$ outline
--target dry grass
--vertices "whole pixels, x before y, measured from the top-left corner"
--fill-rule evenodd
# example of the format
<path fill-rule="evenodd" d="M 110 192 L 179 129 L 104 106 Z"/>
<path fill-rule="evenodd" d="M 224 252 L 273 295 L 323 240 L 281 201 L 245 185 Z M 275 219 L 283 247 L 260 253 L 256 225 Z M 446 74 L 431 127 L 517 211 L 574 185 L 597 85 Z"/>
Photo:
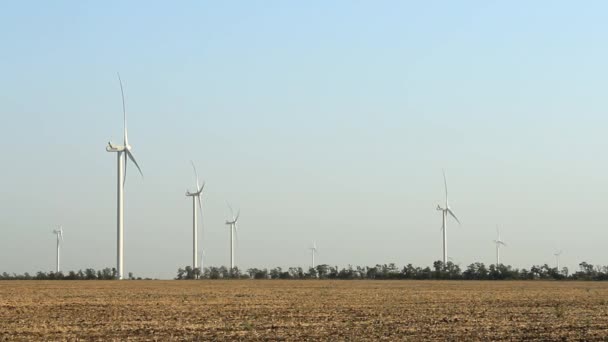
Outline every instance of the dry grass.
<path fill-rule="evenodd" d="M 27 282 L 9 281 L 0 282 L 0 340 L 218 340 L 422 340 L 608 340 L 608 283 L 588 282 L 477 282 L 417 281 L 272 281 L 31 281 Z"/>

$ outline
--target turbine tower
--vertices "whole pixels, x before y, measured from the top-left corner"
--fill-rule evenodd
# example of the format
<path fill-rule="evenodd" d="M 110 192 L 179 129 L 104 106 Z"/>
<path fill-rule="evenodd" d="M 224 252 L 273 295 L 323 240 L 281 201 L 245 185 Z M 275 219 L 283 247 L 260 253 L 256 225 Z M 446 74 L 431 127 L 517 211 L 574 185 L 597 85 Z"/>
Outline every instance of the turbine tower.
<path fill-rule="evenodd" d="M 108 152 L 117 153 L 117 268 L 116 266 L 118 280 L 123 279 L 123 246 L 124 224 L 124 187 L 126 179 L 127 164 L 129 159 L 134 163 L 143 179 L 143 174 L 132 153 L 131 152 L 131 147 L 128 142 L 127 125 L 125 101 L 123 88 L 119 73 L 118 77 L 121 90 L 123 114 L 124 136 L 124 141 L 123 145 L 114 145 L 109 141 L 106 150 Z"/>
<path fill-rule="evenodd" d="M 235 267 L 234 258 L 234 240 L 235 236 L 237 233 L 237 222 L 240 214 L 240 210 L 237 211 L 237 215 L 235 216 L 232 208 L 229 203 L 227 203 L 228 207 L 229 207 L 232 219 L 230 220 L 226 220 L 225 225 L 229 225 L 230 231 L 230 269 L 233 269 Z"/>
<path fill-rule="evenodd" d="M 555 252 L 554 255 L 556 258 L 556 266 L 558 273 L 562 272 L 560 270 L 560 266 L 559 268 L 560 264 L 559 264 L 561 253 L 562 255 L 562 250 Z"/>
<path fill-rule="evenodd" d="M 312 243 L 312 247 L 310 248 L 311 252 L 312 260 L 312 268 L 315 268 L 315 255 L 317 252 L 317 248 L 316 243 L 314 240 Z"/>
<path fill-rule="evenodd" d="M 192 197 L 193 201 L 193 250 L 192 259 L 193 257 L 192 265 L 193 269 L 198 268 L 197 262 L 197 258 L 198 254 L 197 249 L 198 245 L 197 228 L 197 202 L 199 211 L 200 209 L 201 218 L 202 220 L 202 212 L 201 195 L 205 185 L 204 181 L 201 187 L 199 184 L 199 180 L 195 165 L 191 160 L 196 180 L 196 188 L 195 192 L 191 192 L 186 189 L 186 197 Z"/>
<path fill-rule="evenodd" d="M 438 204 L 436 210 L 442 212 L 442 222 L 443 244 L 443 258 L 442 260 L 444 265 L 448 262 L 447 246 L 447 222 L 448 214 L 451 215 L 460 225 L 460 222 L 454 213 L 451 209 L 448 202 L 448 193 L 447 182 L 445 174 L 445 170 L 443 172 L 445 191 L 445 207 L 442 207 Z"/>
<path fill-rule="evenodd" d="M 496 266 L 500 265 L 500 246 L 506 246 L 506 244 L 505 242 L 501 240 L 499 229 L 498 227 L 497 229 L 497 239 L 492 241 L 495 243 L 496 247 Z"/>
<path fill-rule="evenodd" d="M 56 254 L 56 273 L 60 273 L 60 246 L 62 241 L 63 243 L 63 231 L 62 226 L 59 226 L 59 229 L 53 230 L 53 234 L 56 234 L 56 249 L 57 247 Z"/>

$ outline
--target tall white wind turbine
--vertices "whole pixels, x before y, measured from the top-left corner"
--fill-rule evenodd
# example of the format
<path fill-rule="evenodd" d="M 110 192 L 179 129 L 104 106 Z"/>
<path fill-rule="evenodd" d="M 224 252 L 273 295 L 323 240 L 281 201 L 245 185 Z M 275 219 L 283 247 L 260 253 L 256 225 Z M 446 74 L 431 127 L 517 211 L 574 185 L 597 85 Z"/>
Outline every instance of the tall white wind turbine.
<path fill-rule="evenodd" d="M 560 250 L 553 254 L 556 258 L 556 267 L 559 274 L 561 272 L 560 267 L 560 257 L 562 253 L 562 250 Z"/>
<path fill-rule="evenodd" d="M 447 222 L 448 214 L 451 215 L 460 225 L 460 222 L 452 210 L 449 205 L 448 198 L 448 190 L 446 177 L 445 172 L 443 172 L 445 191 L 445 207 L 441 207 L 440 205 L 437 205 L 437 210 L 442 212 L 442 222 L 443 244 L 443 258 L 442 260 L 444 265 L 448 262 L 447 243 Z"/>
<path fill-rule="evenodd" d="M 236 217 L 232 208 L 228 202 L 227 204 L 230 210 L 231 215 L 231 219 L 227 220 L 226 219 L 225 225 L 229 225 L 230 231 L 230 267 L 232 270 L 235 266 L 234 257 L 234 239 L 238 229 L 237 227 L 237 223 L 240 213 L 240 208 L 237 212 Z"/>
<path fill-rule="evenodd" d="M 56 234 L 56 272 L 59 273 L 60 271 L 60 248 L 61 244 L 63 241 L 63 231 L 62 226 L 59 226 L 59 229 L 53 230 L 53 234 Z"/>
<path fill-rule="evenodd" d="M 316 243 L 314 240 L 312 243 L 312 247 L 310 248 L 311 252 L 312 262 L 312 268 L 315 268 L 315 256 L 317 252 L 317 248 Z"/>
<path fill-rule="evenodd" d="M 127 123 L 124 92 L 119 73 L 118 75 L 121 91 L 122 101 L 124 133 L 124 141 L 123 145 L 115 145 L 108 141 L 107 152 L 112 152 L 117 154 L 117 267 L 116 267 L 118 279 L 123 279 L 123 246 L 124 224 L 124 187 L 126 179 L 126 175 L 128 159 L 130 159 L 136 167 L 143 178 L 143 174 L 131 151 L 131 146 L 128 141 Z"/>
<path fill-rule="evenodd" d="M 500 247 L 502 246 L 506 246 L 506 244 L 505 242 L 501 240 L 499 228 L 497 228 L 497 239 L 492 241 L 495 243 L 496 247 L 496 266 L 500 265 Z"/>
<path fill-rule="evenodd" d="M 192 265 L 193 269 L 198 268 L 197 262 L 197 258 L 198 254 L 197 250 L 198 248 L 197 225 L 198 227 L 197 218 L 197 205 L 200 212 L 202 220 L 202 210 L 201 197 L 205 184 L 199 185 L 199 180 L 196 168 L 193 162 L 191 162 L 193 167 L 196 180 L 196 188 L 195 192 L 186 191 L 186 197 L 192 197 L 193 201 L 193 250 L 192 259 L 193 257 Z"/>

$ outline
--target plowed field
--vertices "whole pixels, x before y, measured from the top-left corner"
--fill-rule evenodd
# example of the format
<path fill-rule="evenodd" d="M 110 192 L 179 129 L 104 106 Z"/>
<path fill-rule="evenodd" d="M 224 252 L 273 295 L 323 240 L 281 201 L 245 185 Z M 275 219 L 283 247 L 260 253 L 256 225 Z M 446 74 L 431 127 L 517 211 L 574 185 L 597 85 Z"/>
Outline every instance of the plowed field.
<path fill-rule="evenodd" d="M 233 281 L 0 281 L 0 340 L 215 340 L 461 340 L 608 340 L 608 283 L 590 282 L 532 282 L 366 281 L 315 281 L 242 280 Z"/>

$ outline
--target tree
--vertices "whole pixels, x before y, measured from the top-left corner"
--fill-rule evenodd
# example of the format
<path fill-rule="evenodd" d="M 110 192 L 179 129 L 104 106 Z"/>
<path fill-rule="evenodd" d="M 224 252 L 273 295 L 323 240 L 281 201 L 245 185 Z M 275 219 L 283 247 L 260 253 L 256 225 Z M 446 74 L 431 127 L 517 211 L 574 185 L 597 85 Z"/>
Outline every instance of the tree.
<path fill-rule="evenodd" d="M 329 273 L 329 267 L 327 264 L 323 264 L 321 265 L 317 265 L 316 268 L 317 273 L 319 278 L 322 279 L 328 278 L 327 277 Z"/>
<path fill-rule="evenodd" d="M 194 279 L 194 274 L 193 270 L 191 266 L 186 266 L 185 269 L 185 278 L 188 279 Z"/>
<path fill-rule="evenodd" d="M 181 280 L 184 279 L 185 271 L 184 269 L 180 268 L 179 268 L 177 272 L 177 276 L 176 278 L 177 280 Z"/>
<path fill-rule="evenodd" d="M 88 280 L 93 280 L 97 279 L 97 277 L 96 273 L 94 269 L 89 268 L 85 270 L 85 279 Z"/>
<path fill-rule="evenodd" d="M 315 279 L 318 278 L 318 274 L 316 268 L 310 267 L 307 273 L 306 272 L 306 276 L 307 278 L 311 278 Z"/>

